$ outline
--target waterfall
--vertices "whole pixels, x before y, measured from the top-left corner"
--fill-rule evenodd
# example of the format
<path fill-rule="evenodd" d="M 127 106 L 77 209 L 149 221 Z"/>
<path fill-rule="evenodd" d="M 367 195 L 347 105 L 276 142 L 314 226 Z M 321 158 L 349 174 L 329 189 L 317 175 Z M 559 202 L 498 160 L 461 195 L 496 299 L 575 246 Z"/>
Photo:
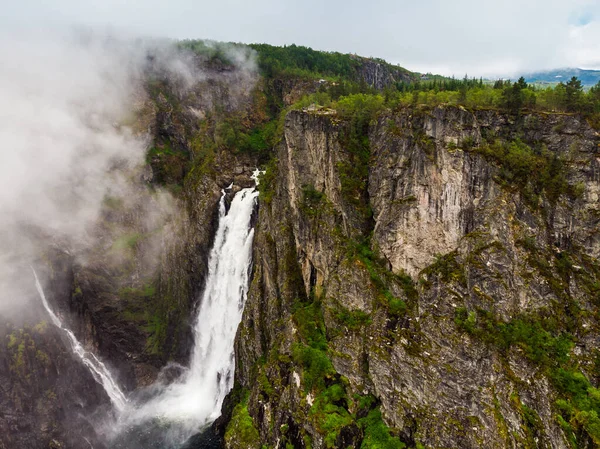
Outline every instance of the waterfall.
<path fill-rule="evenodd" d="M 226 191 L 230 186 L 222 192 L 219 204 L 219 220 L 214 242 L 208 258 L 208 273 L 193 327 L 194 345 L 189 366 L 176 381 L 169 383 L 159 381 L 128 399 L 120 390 L 105 365 L 92 353 L 85 350 L 72 332 L 64 326 L 59 318 L 49 306 L 35 270 L 33 271 L 38 292 L 52 322 L 66 334 L 73 350 L 90 371 L 96 381 L 103 386 L 111 400 L 117 413 L 102 431 L 106 437 L 118 442 L 122 436 L 126 440 L 139 429 L 145 432 L 152 427 L 163 433 L 170 446 L 182 442 L 218 417 L 225 397 L 233 386 L 235 364 L 234 351 L 234 342 L 247 296 L 252 262 L 252 246 L 254 235 L 251 219 L 257 202 L 258 192 L 255 187 L 242 189 L 234 197 L 228 210 L 226 206 Z M 258 170 L 253 177 L 257 183 Z"/>
<path fill-rule="evenodd" d="M 35 284 L 38 292 L 43 304 L 49 315 L 53 324 L 64 332 L 68 337 L 72 350 L 89 370 L 96 382 L 103 386 L 113 405 L 117 411 L 121 411 L 125 410 L 127 402 L 127 398 L 120 389 L 107 368 L 92 352 L 86 351 L 70 329 L 64 326 L 57 315 L 53 312 L 48 303 L 42 287 L 35 270 L 32 268 L 35 279 Z"/>
<path fill-rule="evenodd" d="M 195 345 L 191 362 L 188 382 L 197 385 L 206 385 L 211 411 L 207 419 L 214 419 L 219 416 L 223 400 L 233 385 L 234 361 L 234 341 L 237 329 L 242 317 L 243 308 L 247 295 L 251 261 L 254 229 L 249 226 L 258 193 L 255 188 L 247 188 L 237 193 L 227 214 L 225 206 L 225 192 L 223 192 L 219 207 L 219 224 L 214 244 L 209 257 L 209 273 L 194 329 Z"/>
<path fill-rule="evenodd" d="M 214 243 L 209 255 L 207 279 L 194 324 L 194 346 L 189 367 L 177 382 L 166 385 L 157 384 L 150 388 L 154 391 L 151 399 L 131 407 L 122 415 L 121 425 L 134 426 L 154 419 L 178 428 L 176 439 L 184 440 L 219 416 L 223 400 L 233 386 L 234 364 L 234 342 L 247 294 L 252 261 L 252 245 L 254 234 L 251 221 L 258 194 L 257 188 L 245 188 L 236 193 L 228 211 L 226 207 L 226 193 L 223 189 L 219 205 L 219 221 Z"/>

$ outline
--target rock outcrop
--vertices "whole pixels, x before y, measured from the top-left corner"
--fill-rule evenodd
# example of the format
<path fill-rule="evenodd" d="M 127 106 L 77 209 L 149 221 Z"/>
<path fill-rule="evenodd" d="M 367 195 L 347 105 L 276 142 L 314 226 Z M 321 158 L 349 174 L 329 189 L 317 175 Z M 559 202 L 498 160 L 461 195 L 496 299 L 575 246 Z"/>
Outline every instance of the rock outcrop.
<path fill-rule="evenodd" d="M 597 295 L 598 276 L 599 172 L 598 134 L 577 116 L 535 114 L 517 118 L 491 111 L 470 111 L 454 107 L 439 107 L 432 110 L 412 108 L 382 115 L 369 129 L 370 157 L 366 195 L 353 195 L 343 183 L 348 164 L 355 161 L 344 143 L 347 124 L 335 114 L 316 110 L 290 112 L 286 118 L 284 138 L 277 151 L 277 164 L 266 173 L 255 241 L 255 272 L 236 344 L 236 390 L 226 411 L 234 423 L 246 417 L 257 433 L 254 440 L 243 440 L 232 425 L 228 430 L 227 448 L 258 447 L 256 441 L 276 447 L 358 447 L 372 435 L 367 418 L 381 414 L 391 447 L 396 436 L 410 447 L 502 448 L 507 447 L 567 448 L 576 437 L 581 447 L 592 447 L 597 442 L 575 417 L 565 425 L 565 402 L 573 398 L 558 378 L 575 365 L 594 386 L 597 379 L 593 359 L 598 348 Z M 574 345 L 559 350 L 559 335 L 568 335 Z M 363 219 L 365 207 L 372 209 L 372 221 Z M 525 166 L 539 171 L 518 173 Z"/>

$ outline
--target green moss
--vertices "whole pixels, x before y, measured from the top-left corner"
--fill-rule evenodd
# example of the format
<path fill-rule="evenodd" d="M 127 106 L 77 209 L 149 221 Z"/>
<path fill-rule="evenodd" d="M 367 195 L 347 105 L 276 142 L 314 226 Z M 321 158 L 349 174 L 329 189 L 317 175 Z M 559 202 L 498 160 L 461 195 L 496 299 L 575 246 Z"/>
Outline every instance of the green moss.
<path fill-rule="evenodd" d="M 322 349 L 318 349 L 299 343 L 295 343 L 292 348 L 292 356 L 294 361 L 297 365 L 302 367 L 302 378 L 304 386 L 308 390 L 325 388 L 326 382 L 334 377 L 335 371 L 331 362 L 326 352 Z"/>
<path fill-rule="evenodd" d="M 370 314 L 360 310 L 350 310 L 340 305 L 339 305 L 334 314 L 335 318 L 345 326 L 349 329 L 355 331 L 360 329 L 365 326 L 371 324 L 372 320 Z"/>
<path fill-rule="evenodd" d="M 140 287 L 127 287 L 119 289 L 119 296 L 123 299 L 127 301 L 136 301 L 145 298 L 149 298 L 155 295 L 156 290 L 153 284 L 146 284 Z"/>
<path fill-rule="evenodd" d="M 369 244 L 369 238 L 361 242 L 351 241 L 346 243 L 348 257 L 360 261 L 366 268 L 369 273 L 370 279 L 376 292 L 379 304 L 386 308 L 389 314 L 395 317 L 403 317 L 407 310 L 407 306 L 403 299 L 396 297 L 391 291 L 388 285 L 395 283 L 400 286 L 405 293 L 408 299 L 414 300 L 419 296 L 411 277 L 403 273 L 396 275 L 385 269 L 385 262 L 377 258 L 374 253 Z"/>
<path fill-rule="evenodd" d="M 496 319 L 488 312 L 478 310 L 475 314 L 464 309 L 457 309 L 456 322 L 459 328 L 475 337 L 495 346 L 503 352 L 517 346 L 526 358 L 541 367 L 543 372 L 547 375 L 559 398 L 556 402 L 557 413 L 556 418 L 574 448 L 578 447 L 576 442 L 588 438 L 596 445 L 600 445 L 600 390 L 596 389 L 578 368 L 576 362 L 570 358 L 570 351 L 573 345 L 572 338 L 569 334 L 554 334 L 545 328 L 553 325 L 553 321 L 531 316 L 520 316 L 506 323 Z M 519 401 L 515 405 L 521 411 L 525 425 L 530 435 L 529 439 L 530 443 L 542 431 L 538 415 Z"/>
<path fill-rule="evenodd" d="M 502 350 L 507 350 L 512 347 L 518 347 L 528 359 L 535 363 L 545 366 L 556 366 L 569 360 L 569 352 L 573 345 L 571 337 L 567 335 L 554 335 L 543 327 L 551 324 L 540 320 L 536 316 L 525 315 L 515 318 L 506 323 L 498 320 L 490 313 L 484 310 L 470 311 L 464 308 L 456 308 L 455 322 L 460 329 L 488 343 L 496 346 Z"/>
<path fill-rule="evenodd" d="M 588 379 L 580 372 L 572 368 L 560 368 L 553 371 L 550 376 L 553 384 L 560 394 L 562 399 L 557 400 L 556 404 L 563 418 L 558 420 L 559 423 L 566 431 L 567 436 L 572 435 L 578 435 L 577 440 L 581 440 L 583 436 L 588 436 L 593 442 L 594 446 L 600 445 L 600 390 L 593 387 Z M 570 425 L 565 429 L 564 423 L 568 423 Z"/>
<path fill-rule="evenodd" d="M 311 217 L 315 217 L 319 215 L 322 209 L 321 205 L 326 198 L 324 193 L 315 189 L 313 185 L 306 185 L 302 187 L 302 200 L 300 206 L 301 211 L 307 216 Z"/>
<path fill-rule="evenodd" d="M 436 255 L 435 261 L 421 272 L 421 282 L 427 285 L 431 285 L 431 276 L 438 276 L 441 281 L 448 283 L 453 282 L 457 282 L 461 285 L 466 286 L 466 276 L 465 269 L 462 263 L 459 262 L 457 250 L 443 255 Z"/>
<path fill-rule="evenodd" d="M 581 196 L 581 187 L 569 184 L 567 180 L 567 162 L 560 157 L 543 146 L 532 148 L 521 140 L 517 139 L 506 143 L 497 140 L 491 144 L 473 148 L 473 151 L 481 154 L 489 160 L 494 161 L 500 168 L 498 179 L 505 188 L 518 190 L 527 204 L 534 208 L 538 208 L 540 203 L 540 197 L 543 193 L 551 203 L 555 203 L 561 195 L 566 195 L 573 200 Z"/>
<path fill-rule="evenodd" d="M 309 391 L 313 389 L 321 390 L 325 388 L 327 379 L 330 379 L 335 373 L 333 366 L 327 354 L 328 345 L 325 333 L 325 328 L 322 310 L 320 301 L 312 296 L 308 304 L 298 301 L 294 305 L 293 319 L 296 326 L 303 341 L 296 343 L 292 346 L 292 357 L 295 363 L 303 367 L 302 374 L 303 382 L 305 387 Z"/>
<path fill-rule="evenodd" d="M 358 419 L 358 422 L 362 428 L 364 433 L 364 438 L 360 449 L 404 449 L 406 446 L 399 438 L 392 436 L 388 427 L 383 421 L 379 407 L 370 411 L 365 418 Z"/>
<path fill-rule="evenodd" d="M 138 243 L 144 236 L 138 232 L 129 233 L 120 237 L 113 243 L 112 248 L 113 250 L 120 251 L 128 249 L 133 251 L 137 247 Z"/>
<path fill-rule="evenodd" d="M 155 355 L 163 355 L 164 348 L 163 346 L 167 336 L 167 329 L 168 323 L 165 316 L 158 313 L 156 313 L 147 320 L 147 324 L 143 329 L 149 333 L 146 343 L 146 351 Z"/>
<path fill-rule="evenodd" d="M 278 173 L 278 162 L 277 158 L 272 158 L 267 164 L 264 173 L 260 174 L 258 187 L 260 199 L 269 205 L 271 203 L 275 193 L 275 189 L 276 181 Z"/>
<path fill-rule="evenodd" d="M 225 435 L 225 439 L 227 443 L 236 442 L 236 447 L 255 448 L 260 448 L 261 446 L 259 433 L 248 410 L 248 403 L 249 393 L 245 392 L 242 401 L 236 405 L 233 411 L 231 419 L 226 429 Z"/>
<path fill-rule="evenodd" d="M 335 383 L 322 391 L 315 399 L 314 403 L 311 408 L 309 414 L 320 432 L 325 435 L 324 441 L 327 448 L 334 448 L 339 434 L 343 428 L 352 424 L 355 421 L 348 411 L 348 407 L 346 394 L 344 386 L 338 383 Z"/>
<path fill-rule="evenodd" d="M 258 375 L 257 378 L 258 381 L 262 391 L 268 395 L 270 397 L 274 396 L 275 391 L 273 387 L 266 374 L 264 369 L 262 369 Z"/>

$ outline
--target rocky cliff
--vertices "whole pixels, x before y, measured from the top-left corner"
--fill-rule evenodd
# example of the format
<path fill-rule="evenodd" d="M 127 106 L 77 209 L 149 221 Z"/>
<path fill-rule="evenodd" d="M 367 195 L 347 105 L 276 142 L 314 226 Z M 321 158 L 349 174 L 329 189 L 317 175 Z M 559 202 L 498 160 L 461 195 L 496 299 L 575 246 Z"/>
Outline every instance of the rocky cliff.
<path fill-rule="evenodd" d="M 514 117 L 491 111 L 468 111 L 457 107 L 413 108 L 385 113 L 368 127 L 369 153 L 366 184 L 348 178 L 358 161 L 348 145 L 349 124 L 330 109 L 289 112 L 276 160 L 265 174 L 255 245 L 255 269 L 249 297 L 236 343 L 237 384 L 227 413 L 233 416 L 225 434 L 227 447 L 397 447 L 467 448 L 542 447 L 595 447 L 599 443 L 594 409 L 598 342 L 598 192 L 600 185 L 598 134 L 577 116 L 539 114 Z"/>
<path fill-rule="evenodd" d="M 192 343 L 191 324 L 204 282 L 221 189 L 235 182 L 233 191 L 251 184 L 250 175 L 257 165 L 264 165 L 254 244 L 254 263 L 248 300 L 236 340 L 236 384 L 215 427 L 228 448 L 364 448 L 595 447 L 600 445 L 599 337 L 600 251 L 599 221 L 600 165 L 598 133 L 577 115 L 533 113 L 515 116 L 492 110 L 413 106 L 383 110 L 361 122 L 339 110 L 316 107 L 288 111 L 279 122 L 274 112 L 323 87 L 317 79 L 260 79 L 217 61 L 202 81 L 188 90 L 161 76 L 150 77 L 140 97 L 133 128 L 152 136 L 145 166 L 130 171 L 131 189 L 107 195 L 88 242 L 79 245 L 46 236 L 36 262 L 53 307 L 86 346 L 108 363 L 124 390 L 132 392 L 152 383 L 168 362 L 186 363 Z M 0 448 L 102 447 L 93 424 L 109 403 L 103 392 L 73 356 L 57 330 L 50 327 L 31 290 L 32 316 L 24 323 L 10 320 L 0 325 Z M 375 60 L 364 60 L 359 79 L 380 89 L 403 79 L 403 71 L 391 73 Z M 185 447 L 204 447 L 200 436 Z M 123 442 L 130 449 L 140 444 Z"/>

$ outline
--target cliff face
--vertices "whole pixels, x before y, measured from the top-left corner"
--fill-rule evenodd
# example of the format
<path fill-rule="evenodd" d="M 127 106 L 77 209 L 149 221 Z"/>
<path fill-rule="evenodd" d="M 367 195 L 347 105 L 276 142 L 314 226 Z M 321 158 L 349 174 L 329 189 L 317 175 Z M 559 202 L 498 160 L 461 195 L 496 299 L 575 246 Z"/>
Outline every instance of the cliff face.
<path fill-rule="evenodd" d="M 600 443 L 598 380 L 600 256 L 600 162 L 598 134 L 576 115 L 538 114 L 513 117 L 495 111 L 469 111 L 456 107 L 410 108 L 381 114 L 367 129 L 367 148 L 353 142 L 354 123 L 328 108 L 288 112 L 282 137 L 262 179 L 254 247 L 252 284 L 236 342 L 236 387 L 229 397 L 217 426 L 229 448 L 279 447 L 311 448 L 352 447 L 550 447 L 593 447 Z M 127 197 L 107 197 L 89 245 L 66 254 L 62 242 L 44 253 L 36 265 L 46 282 L 50 303 L 87 348 L 95 350 L 109 365 L 127 391 L 151 384 L 167 361 L 185 362 L 192 343 L 191 326 L 206 273 L 221 188 L 235 181 L 235 189 L 251 184 L 250 174 L 264 155 L 230 148 L 242 128 L 254 139 L 266 122 L 267 97 L 243 76 L 232 73 L 222 82 L 210 77 L 183 96 L 166 83 L 148 89 L 155 97 L 144 99 L 137 125 L 153 136 L 145 167 L 131 174 L 136 186 Z M 85 440 L 100 448 L 90 419 L 107 404 L 107 398 L 39 311 L 26 323 L 0 325 L 0 447 L 87 447 Z M 288 81 L 270 87 L 286 106 L 308 91 L 319 90 L 319 82 Z M 366 60 L 360 77 L 378 89 L 402 79 L 402 73 L 380 72 L 377 61 Z"/>
<path fill-rule="evenodd" d="M 227 447 L 260 447 L 259 441 L 275 447 L 359 447 L 377 442 L 401 448 L 400 440 L 410 447 L 572 447 L 591 447 L 598 442 L 589 426 L 575 418 L 576 400 L 564 381 L 565 373 L 581 372 L 592 390 L 597 381 L 594 360 L 598 345 L 597 298 L 600 165 L 597 133 L 576 116 L 536 115 L 514 118 L 491 111 L 469 112 L 461 108 L 441 107 L 431 110 L 410 109 L 383 115 L 369 128 L 370 158 L 365 190 L 348 189 L 348 165 L 358 163 L 345 144 L 348 124 L 330 111 L 292 112 L 286 117 L 284 137 L 277 151 L 277 162 L 265 174 L 255 240 L 254 277 L 236 344 L 237 387 L 225 412 L 232 420 L 226 434 Z M 244 421 L 247 432 L 236 431 Z"/>
<path fill-rule="evenodd" d="M 395 84 L 401 82 L 409 83 L 414 81 L 415 75 L 407 70 L 397 67 L 392 66 L 381 60 L 360 57 L 356 56 L 355 58 L 359 63 L 357 70 L 359 79 L 364 81 L 367 85 L 378 90 L 382 90 Z"/>

